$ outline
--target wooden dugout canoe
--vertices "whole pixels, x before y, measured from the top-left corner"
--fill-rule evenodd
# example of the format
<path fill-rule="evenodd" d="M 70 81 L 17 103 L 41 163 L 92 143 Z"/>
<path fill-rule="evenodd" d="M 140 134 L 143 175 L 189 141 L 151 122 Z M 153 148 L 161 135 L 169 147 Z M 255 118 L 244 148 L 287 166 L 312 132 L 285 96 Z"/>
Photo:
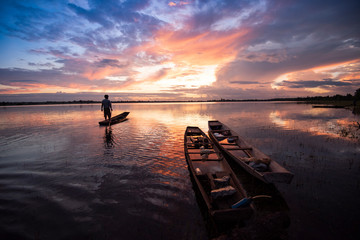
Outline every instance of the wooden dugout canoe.
<path fill-rule="evenodd" d="M 249 144 L 235 132 L 219 121 L 213 120 L 215 121 L 208 121 L 209 133 L 210 137 L 217 146 L 228 155 L 232 158 L 231 159 L 252 175 L 266 183 L 291 183 L 293 176 L 293 174 L 268 156 Z"/>
<path fill-rule="evenodd" d="M 253 208 L 252 204 L 238 208 L 232 208 L 232 205 L 247 197 L 246 193 L 236 176 L 218 149 L 201 129 L 197 127 L 189 127 L 186 128 L 184 136 L 184 149 L 186 160 L 188 164 L 191 175 L 197 188 L 200 192 L 201 196 L 205 203 L 209 213 L 215 222 L 224 221 L 236 221 L 249 219 L 253 213 Z M 205 151 L 207 158 L 200 154 Z M 227 182 L 222 182 L 223 179 L 227 179 Z M 227 192 L 230 188 L 232 192 Z M 204 149 L 200 148 L 204 145 Z"/>
<path fill-rule="evenodd" d="M 126 118 L 130 112 L 124 112 L 120 114 L 115 116 L 110 119 L 110 123 L 109 120 L 104 120 L 99 122 L 99 125 L 106 126 L 118 123 L 126 120 Z"/>

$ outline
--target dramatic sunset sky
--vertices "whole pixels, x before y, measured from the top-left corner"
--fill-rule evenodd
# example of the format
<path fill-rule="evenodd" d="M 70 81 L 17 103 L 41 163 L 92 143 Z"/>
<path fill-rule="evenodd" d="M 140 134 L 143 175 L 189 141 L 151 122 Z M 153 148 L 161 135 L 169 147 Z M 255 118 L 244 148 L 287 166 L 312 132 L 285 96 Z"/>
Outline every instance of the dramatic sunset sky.
<path fill-rule="evenodd" d="M 266 98 L 328 95 L 354 93 L 360 86 L 360 0 L 334 0 L 193 0 L 176 1 L 156 0 L 22 0 L 0 0 L 0 101 L 101 100 L 104 93 L 109 93 L 112 100 L 159 100 L 262 99 Z"/>

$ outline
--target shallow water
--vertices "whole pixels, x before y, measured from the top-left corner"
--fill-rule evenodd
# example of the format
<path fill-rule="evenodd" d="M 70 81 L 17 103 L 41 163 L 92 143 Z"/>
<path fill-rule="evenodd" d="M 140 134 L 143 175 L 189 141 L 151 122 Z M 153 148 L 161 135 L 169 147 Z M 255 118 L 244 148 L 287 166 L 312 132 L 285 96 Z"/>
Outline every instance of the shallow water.
<path fill-rule="evenodd" d="M 130 111 L 127 121 L 114 125 L 110 128 L 97 126 L 102 117 L 99 105 L 57 105 L 6 107 L 0 108 L 0 237 L 17 239 L 208 239 L 207 230 L 194 193 L 183 151 L 183 135 L 187 125 L 198 126 L 207 132 L 207 120 L 217 119 L 227 124 L 257 147 L 288 168 L 295 176 L 291 184 L 280 184 L 276 186 L 289 208 L 290 226 L 286 231 L 289 239 L 339 239 L 358 239 L 360 188 L 360 130 L 357 124 L 359 117 L 344 109 L 329 109 L 313 108 L 309 105 L 290 103 L 237 103 L 115 104 L 115 115 L 124 111 Z M 250 183 L 247 188 L 257 188 Z"/>

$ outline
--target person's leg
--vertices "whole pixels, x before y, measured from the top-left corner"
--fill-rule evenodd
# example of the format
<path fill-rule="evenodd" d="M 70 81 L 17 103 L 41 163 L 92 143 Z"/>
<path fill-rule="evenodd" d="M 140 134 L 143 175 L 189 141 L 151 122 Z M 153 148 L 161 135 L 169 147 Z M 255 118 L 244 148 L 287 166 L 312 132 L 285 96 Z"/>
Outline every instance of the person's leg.
<path fill-rule="evenodd" d="M 105 121 L 107 117 L 110 121 L 111 116 L 111 112 L 110 109 L 106 108 L 105 110 L 104 108 L 105 119 Z"/>

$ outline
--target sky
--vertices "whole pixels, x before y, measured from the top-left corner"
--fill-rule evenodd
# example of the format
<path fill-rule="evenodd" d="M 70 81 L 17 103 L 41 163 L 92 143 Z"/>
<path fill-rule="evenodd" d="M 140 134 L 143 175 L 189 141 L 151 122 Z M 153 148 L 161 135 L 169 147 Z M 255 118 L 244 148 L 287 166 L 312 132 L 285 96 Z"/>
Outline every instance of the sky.
<path fill-rule="evenodd" d="M 189 0 L 179 1 L 157 0 L 23 0 L 0 0 L 0 101 L 50 101 L 101 100 L 104 94 L 109 94 L 111 100 L 123 101 L 134 100 L 167 100 L 264 99 L 288 97 L 325 96 L 353 94 L 360 86 L 360 0 L 235 0 L 231 1 L 209 0 Z"/>

